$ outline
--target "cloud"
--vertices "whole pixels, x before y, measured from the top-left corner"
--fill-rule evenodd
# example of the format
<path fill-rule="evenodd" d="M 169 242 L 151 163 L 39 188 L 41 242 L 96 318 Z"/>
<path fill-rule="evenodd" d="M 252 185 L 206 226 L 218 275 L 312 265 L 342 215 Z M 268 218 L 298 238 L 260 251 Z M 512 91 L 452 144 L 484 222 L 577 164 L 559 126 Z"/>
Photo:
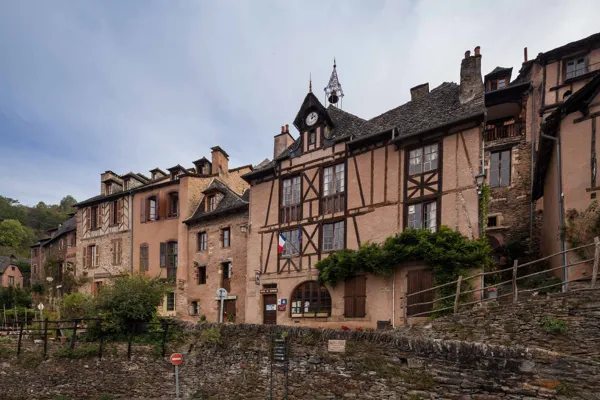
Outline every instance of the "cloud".
<path fill-rule="evenodd" d="M 410 87 L 429 81 L 431 89 L 444 81 L 458 81 L 460 61 L 466 49 L 482 46 L 484 72 L 498 65 L 520 67 L 524 46 L 528 46 L 530 56 L 594 33 L 600 4 L 593 1 L 570 2 L 388 1 L 230 1 L 208 2 L 141 0 L 90 2 L 60 1 L 0 2 L 0 169 L 0 194 L 20 199 L 23 203 L 56 202 L 68 193 L 80 200 L 98 194 L 100 173 L 108 169 L 121 173 L 169 167 L 179 163 L 190 167 L 192 161 L 210 153 L 210 147 L 219 144 L 231 155 L 231 166 L 257 162 L 272 155 L 272 138 L 282 124 L 291 123 L 308 89 L 308 76 L 312 74 L 314 91 L 320 98 L 332 68 L 333 57 L 337 58 L 339 76 L 345 92 L 344 109 L 369 119 L 408 100 Z"/>

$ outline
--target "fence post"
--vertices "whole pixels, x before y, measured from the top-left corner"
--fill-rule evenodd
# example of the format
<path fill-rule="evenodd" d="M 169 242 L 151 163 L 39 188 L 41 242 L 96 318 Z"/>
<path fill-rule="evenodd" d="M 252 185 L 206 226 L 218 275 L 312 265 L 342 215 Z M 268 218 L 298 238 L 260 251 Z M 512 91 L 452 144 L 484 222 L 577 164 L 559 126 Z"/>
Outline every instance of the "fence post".
<path fill-rule="evenodd" d="M 163 321 L 161 321 L 162 326 L 163 324 L 163 329 L 162 348 L 162 357 L 164 360 L 166 353 L 166 343 L 168 331 L 169 324 Z"/>
<path fill-rule="evenodd" d="M 17 355 L 18 356 L 19 356 L 21 352 L 22 342 L 23 329 L 24 327 L 23 323 L 21 324 L 20 325 L 18 342 Z"/>
<path fill-rule="evenodd" d="M 459 304 L 460 290 L 461 288 L 462 276 L 459 276 L 458 279 L 457 283 L 455 300 L 454 305 L 454 313 L 456 313 L 458 312 Z"/>
<path fill-rule="evenodd" d="M 593 269 L 592 273 L 591 288 L 595 288 L 598 272 L 598 267 L 600 259 L 600 239 L 597 237 L 594 238 L 595 247 L 595 251 Z"/>
<path fill-rule="evenodd" d="M 73 321 L 73 333 L 71 341 L 71 349 L 74 349 L 76 340 L 77 326 L 78 321 L 79 320 L 75 319 Z"/>
<path fill-rule="evenodd" d="M 518 301 L 518 297 L 517 278 L 518 264 L 518 260 L 514 260 L 512 274 L 512 279 L 513 299 L 513 303 L 517 303 Z"/>
<path fill-rule="evenodd" d="M 44 321 L 44 355 L 43 353 L 44 359 L 45 359 L 47 355 L 47 350 L 48 332 L 48 317 L 46 317 Z"/>

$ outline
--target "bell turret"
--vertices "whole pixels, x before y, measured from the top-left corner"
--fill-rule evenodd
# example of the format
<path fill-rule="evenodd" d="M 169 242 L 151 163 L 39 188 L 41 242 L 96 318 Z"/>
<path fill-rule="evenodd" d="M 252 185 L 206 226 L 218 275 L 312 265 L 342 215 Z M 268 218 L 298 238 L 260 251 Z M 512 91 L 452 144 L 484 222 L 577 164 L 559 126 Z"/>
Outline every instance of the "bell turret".
<path fill-rule="evenodd" d="M 333 69 L 328 85 L 324 89 L 327 103 L 338 106 L 338 101 L 340 109 L 342 104 L 342 99 L 344 95 L 337 73 L 336 64 L 335 58 L 334 61 Z"/>

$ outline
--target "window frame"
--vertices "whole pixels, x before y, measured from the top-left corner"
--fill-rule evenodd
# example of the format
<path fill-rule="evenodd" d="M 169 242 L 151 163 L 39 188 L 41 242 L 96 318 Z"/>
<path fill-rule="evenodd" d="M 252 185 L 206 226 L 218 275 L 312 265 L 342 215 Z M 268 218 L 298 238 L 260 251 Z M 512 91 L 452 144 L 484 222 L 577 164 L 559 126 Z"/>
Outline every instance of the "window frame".
<path fill-rule="evenodd" d="M 90 217 L 90 230 L 94 231 L 99 229 L 101 228 L 100 217 L 101 213 L 100 206 L 98 205 L 92 205 L 94 206 L 90 206 L 90 211 L 89 209 Z"/>
<path fill-rule="evenodd" d="M 280 183 L 280 212 L 279 216 L 282 223 L 288 223 L 294 221 L 302 220 L 302 202 L 303 180 L 301 174 L 294 174 L 296 175 L 291 175 L 281 178 Z"/>
<path fill-rule="evenodd" d="M 510 187 L 512 182 L 512 148 L 507 149 L 505 148 L 490 152 L 489 173 L 489 184 L 490 188 Z M 508 174 L 508 183 L 504 184 L 502 177 L 503 166 L 503 156 L 506 152 L 508 155 L 508 168 L 507 166 Z M 497 184 L 492 184 L 492 174 L 494 170 L 498 175 L 498 180 Z M 493 157 L 496 153 L 500 156 L 496 165 L 494 165 Z"/>
<path fill-rule="evenodd" d="M 207 212 L 211 212 L 215 210 L 216 208 L 216 195 L 214 194 L 210 194 L 212 195 L 207 195 L 206 210 Z"/>
<path fill-rule="evenodd" d="M 196 284 L 199 285 L 203 285 L 207 284 L 207 266 L 205 265 L 199 265 L 197 268 L 197 275 Z"/>
<path fill-rule="evenodd" d="M 176 295 L 174 291 L 172 292 L 167 292 L 165 296 L 166 296 L 165 306 L 165 310 L 168 312 L 175 312 L 176 310 Z M 172 295 L 172 309 L 170 309 L 170 298 Z"/>
<path fill-rule="evenodd" d="M 583 54 L 585 55 L 572 56 L 568 58 L 564 59 L 563 67 L 564 73 L 564 81 L 569 81 L 567 80 L 575 79 L 581 76 L 586 75 L 589 71 L 589 64 L 588 66 L 589 59 L 588 54 Z M 583 61 L 583 68 L 577 68 L 578 62 L 581 58 Z M 573 71 L 569 72 L 569 63 L 574 62 L 574 66 Z"/>
<path fill-rule="evenodd" d="M 201 231 L 197 233 L 197 252 L 202 252 L 206 251 L 208 246 L 207 245 L 208 240 L 207 239 L 207 231 Z"/>
<path fill-rule="evenodd" d="M 173 240 L 166 242 L 166 269 L 177 269 L 178 265 L 178 242 Z"/>
<path fill-rule="evenodd" d="M 279 232 L 280 234 L 286 238 L 284 249 L 284 251 L 279 255 L 283 258 L 287 258 L 299 256 L 301 251 L 301 239 L 302 231 L 300 227 Z M 288 249 L 291 249 L 291 252 L 288 252 Z M 285 236 L 289 233 L 289 237 Z"/>
<path fill-rule="evenodd" d="M 437 141 L 407 149 L 408 176 L 415 176 L 440 170 L 440 142 Z M 435 166 L 425 170 L 426 163 L 430 163 L 432 166 L 435 161 Z M 420 154 L 413 157 L 413 153 L 420 150 Z M 419 159 L 419 164 L 413 163 L 413 159 Z M 430 159 L 429 161 L 425 161 L 427 155 L 430 155 Z M 435 160 L 431 157 L 432 154 L 435 154 Z M 426 152 L 426 151 L 429 147 L 432 151 Z M 419 170 L 417 171 L 417 166 L 418 164 Z M 435 151 L 432 150 L 435 146 Z"/>
<path fill-rule="evenodd" d="M 438 231 L 440 227 L 440 211 L 439 198 L 429 199 L 430 200 L 425 199 L 417 202 L 413 202 L 405 206 L 405 210 L 404 229 L 430 229 L 427 222 L 432 219 L 427 217 L 432 214 L 435 218 L 435 228 L 434 232 Z M 420 207 L 419 211 L 415 213 L 419 215 L 420 226 L 411 226 L 410 215 L 410 207 Z M 428 212 L 427 207 L 435 203 L 435 209 L 433 213 Z"/>
<path fill-rule="evenodd" d="M 169 192 L 167 195 L 167 201 L 168 205 L 167 210 L 167 218 L 175 218 L 179 217 L 180 206 L 179 201 L 179 196 L 178 192 L 174 191 L 173 192 Z M 174 211 L 173 206 L 174 204 L 176 205 L 176 209 Z M 176 199 L 175 203 L 173 199 Z"/>
<path fill-rule="evenodd" d="M 15 287 L 15 277 L 13 276 L 8 276 L 8 286 L 11 287 Z"/>
<path fill-rule="evenodd" d="M 324 285 L 315 280 L 309 280 L 301 283 L 294 288 L 290 296 L 290 318 L 317 318 L 321 317 L 326 318 L 331 316 L 333 305 L 331 294 L 328 288 Z M 317 305 L 315 306 L 310 306 L 315 298 Z M 323 292 L 327 294 L 327 297 L 322 297 Z M 319 289 L 314 292 L 315 285 Z M 307 290 L 306 285 L 311 285 Z M 315 297 L 312 296 L 316 293 Z"/>
<path fill-rule="evenodd" d="M 341 219 L 321 224 L 321 252 L 331 252 L 343 249 L 346 247 L 346 223 L 345 219 Z M 327 249 L 325 245 L 326 241 L 326 227 L 332 226 L 332 234 L 331 239 L 332 247 Z M 342 233 L 343 237 L 336 239 L 336 232 L 340 233 L 339 232 L 339 224 L 343 224 L 342 229 Z M 337 242 L 341 247 L 335 247 Z"/>
<path fill-rule="evenodd" d="M 146 198 L 146 204 L 147 202 L 146 211 L 146 222 L 153 222 L 158 220 L 158 196 L 154 195 Z M 154 217 L 152 214 L 152 207 L 151 207 L 154 202 Z"/>
<path fill-rule="evenodd" d="M 115 200 L 114 200 L 109 203 L 110 211 L 110 217 L 109 226 L 115 226 L 119 225 L 119 211 L 120 213 L 119 206 L 119 199 Z"/>
<path fill-rule="evenodd" d="M 225 227 L 221 229 L 221 242 L 222 248 L 227 248 L 231 247 L 231 231 L 230 227 Z"/>

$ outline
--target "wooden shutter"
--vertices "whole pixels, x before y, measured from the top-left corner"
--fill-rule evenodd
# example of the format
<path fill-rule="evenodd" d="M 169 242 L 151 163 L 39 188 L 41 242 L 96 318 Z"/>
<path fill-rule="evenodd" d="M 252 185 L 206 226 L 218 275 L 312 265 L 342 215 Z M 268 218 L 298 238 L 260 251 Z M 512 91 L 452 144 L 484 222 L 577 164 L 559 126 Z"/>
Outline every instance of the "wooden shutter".
<path fill-rule="evenodd" d="M 84 269 L 88 267 L 87 256 L 88 249 L 86 245 L 83 249 L 83 267 Z"/>
<path fill-rule="evenodd" d="M 96 245 L 95 247 L 96 249 L 95 266 L 97 267 L 99 266 L 100 252 L 100 246 Z"/>
<path fill-rule="evenodd" d="M 124 201 L 123 199 L 119 199 L 117 203 L 117 223 L 120 224 L 121 224 L 123 217 L 123 209 Z"/>
<path fill-rule="evenodd" d="M 345 280 L 344 285 L 344 317 L 354 317 L 354 306 L 355 286 L 354 277 Z"/>
<path fill-rule="evenodd" d="M 104 204 L 100 204 L 98 207 L 97 218 L 97 227 L 100 228 L 102 227 L 102 216 L 103 212 Z"/>
<path fill-rule="evenodd" d="M 161 198 L 159 194 L 156 194 L 155 198 L 156 200 L 156 219 L 158 220 L 162 217 L 164 217 L 163 212 L 164 214 L 164 208 L 166 207 L 161 207 Z"/>
<path fill-rule="evenodd" d="M 91 207 L 89 207 L 85 209 L 85 214 L 86 226 L 87 230 L 91 230 Z M 85 229 L 84 230 L 85 232 Z"/>
<path fill-rule="evenodd" d="M 117 265 L 119 265 L 121 264 L 122 246 L 122 242 L 120 238 L 117 243 L 118 248 L 117 259 Z"/>
<path fill-rule="evenodd" d="M 140 220 L 142 223 L 146 222 L 146 209 L 147 199 L 143 197 L 141 198 L 140 199 Z"/>
<path fill-rule="evenodd" d="M 166 267 L 166 244 L 165 242 L 161 242 L 160 245 L 160 267 L 162 268 Z"/>

